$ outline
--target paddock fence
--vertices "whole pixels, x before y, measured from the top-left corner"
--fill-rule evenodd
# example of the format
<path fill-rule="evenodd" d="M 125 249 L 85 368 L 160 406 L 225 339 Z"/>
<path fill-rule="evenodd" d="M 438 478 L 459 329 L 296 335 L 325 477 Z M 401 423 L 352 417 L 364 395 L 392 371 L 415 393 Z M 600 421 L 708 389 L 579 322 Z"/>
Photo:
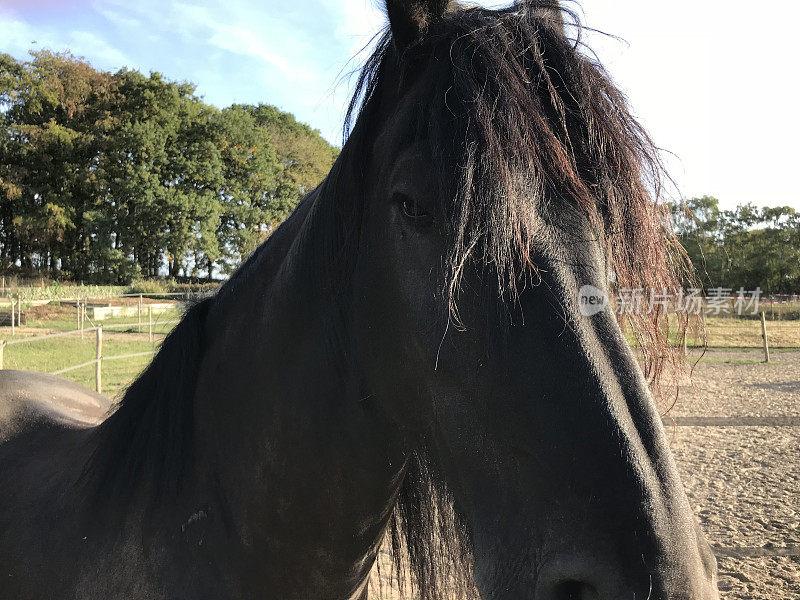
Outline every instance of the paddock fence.
<path fill-rule="evenodd" d="M 135 377 L 137 370 L 130 365 L 137 359 L 154 355 L 162 338 L 178 323 L 186 304 L 203 295 L 189 292 L 123 293 L 109 298 L 76 297 L 53 300 L 24 300 L 18 297 L 8 297 L 5 306 L 8 312 L 4 314 L 0 306 L 0 337 L 0 369 L 17 368 L 67 376 L 102 393 L 110 388 L 104 384 L 104 366 L 113 360 L 126 362 L 124 377 L 112 377 L 112 388 L 124 387 Z M 80 355 L 85 358 L 91 344 L 94 350 L 92 358 L 78 362 L 73 360 Z M 88 369 L 93 366 L 93 375 L 89 377 Z M 88 370 L 74 377 L 82 369 Z"/>
<path fill-rule="evenodd" d="M 103 355 L 103 325 L 98 325 L 65 332 L 0 341 L 0 370 L 5 369 L 4 362 L 6 347 L 26 343 L 34 343 L 51 339 L 79 335 L 84 336 L 90 333 L 95 333 L 95 358 L 90 360 L 48 372 L 52 375 L 62 375 L 83 368 L 95 365 L 95 391 L 102 394 L 102 368 L 104 361 L 120 360 L 153 355 L 157 352 L 158 348 L 154 348 L 146 351 L 114 355 Z M 136 327 L 138 323 L 111 324 L 105 329 Z M 176 325 L 180 320 L 170 320 L 168 321 L 160 321 L 158 325 Z M 153 340 L 152 321 L 150 322 L 149 334 L 151 343 Z"/>

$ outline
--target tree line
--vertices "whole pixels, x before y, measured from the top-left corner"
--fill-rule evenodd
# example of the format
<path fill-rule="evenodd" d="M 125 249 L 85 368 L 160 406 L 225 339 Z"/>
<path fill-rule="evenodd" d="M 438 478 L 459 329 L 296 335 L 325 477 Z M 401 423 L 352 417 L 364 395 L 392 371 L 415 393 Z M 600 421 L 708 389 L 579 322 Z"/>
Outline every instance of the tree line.
<path fill-rule="evenodd" d="M 196 277 L 229 272 L 291 212 L 300 198 L 326 175 L 339 151 L 290 114 L 269 105 L 233 105 L 221 110 L 202 101 L 191 83 L 170 81 L 158 73 L 143 74 L 126 68 L 113 73 L 96 70 L 88 62 L 69 53 L 39 51 L 23 61 L 0 53 L 0 271 L 26 274 L 45 273 L 53 277 L 100 283 L 126 283 L 137 277 Z"/>
<path fill-rule="evenodd" d="M 741 287 L 750 292 L 758 287 L 766 293 L 797 293 L 800 289 L 800 215 L 793 207 L 757 207 L 752 204 L 741 205 L 732 210 L 721 210 L 717 199 L 709 196 L 687 200 L 685 207 L 676 205 L 674 209 L 674 222 L 679 238 L 693 263 L 695 279 L 706 289 L 717 287 L 733 288 L 734 293 Z"/>
<path fill-rule="evenodd" d="M 202 101 L 191 83 L 170 81 L 159 74 L 123 69 L 114 73 L 96 70 L 86 61 L 70 54 L 38 51 L 23 61 L 0 53 L 0 271 L 101 283 L 127 283 L 139 277 L 191 278 L 229 272 L 293 210 L 300 197 L 324 178 L 339 152 L 311 128 L 271 105 L 233 105 L 221 110 Z M 800 291 L 800 216 L 790 207 L 758 208 L 751 204 L 723 211 L 714 197 L 694 198 L 674 209 L 674 226 L 694 265 L 696 280 L 705 287 L 742 287 L 774 293 Z"/>

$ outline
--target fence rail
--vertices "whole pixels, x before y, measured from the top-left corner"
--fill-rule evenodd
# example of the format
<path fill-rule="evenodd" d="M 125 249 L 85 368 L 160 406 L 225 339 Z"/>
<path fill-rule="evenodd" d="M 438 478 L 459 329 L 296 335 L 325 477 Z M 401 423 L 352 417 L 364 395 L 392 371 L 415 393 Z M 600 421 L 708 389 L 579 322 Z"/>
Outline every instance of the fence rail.
<path fill-rule="evenodd" d="M 47 334 L 39 336 L 33 336 L 25 338 L 17 338 L 5 341 L 2 345 L 9 346 L 24 343 L 69 336 L 72 335 L 80 334 L 81 330 L 77 329 L 64 332 L 60 332 L 51 334 Z M 83 331 L 94 331 L 97 327 L 91 327 L 89 328 L 84 328 Z"/>
<path fill-rule="evenodd" d="M 155 348 L 151 350 L 120 355 L 104 356 L 102 351 L 103 335 L 103 325 L 84 329 L 83 331 L 95 331 L 96 335 L 96 357 L 92 360 L 69 366 L 50 372 L 51 375 L 61 375 L 76 370 L 94 365 L 96 366 L 95 379 L 95 389 L 98 393 L 102 393 L 102 365 L 104 361 L 124 359 L 152 355 L 158 352 Z M 12 344 L 17 344 L 25 342 L 33 342 L 41 340 L 57 338 L 79 333 L 79 330 L 31 337 L 4 342 L 0 345 L 0 369 L 3 369 L 3 357 L 5 346 Z M 136 322 L 131 324 L 119 324 L 115 327 L 126 326 L 135 326 Z M 180 322 L 175 320 L 164 323 L 170 324 Z"/>
<path fill-rule="evenodd" d="M 92 359 L 92 360 L 55 371 L 49 373 L 53 375 L 58 375 L 89 366 L 97 363 L 97 359 Z"/>
<path fill-rule="evenodd" d="M 55 338 L 62 337 L 95 331 L 101 327 L 106 329 L 131 327 L 132 328 L 141 325 L 141 323 L 132 322 L 134 323 L 108 324 L 97 326 L 84 327 L 82 330 L 78 329 L 68 331 L 29 337 L 25 338 L 17 338 L 6 341 L 2 344 L 7 346 L 38 341 Z M 158 326 L 176 324 L 181 321 L 176 319 L 175 320 L 159 321 L 153 324 Z"/>
<path fill-rule="evenodd" d="M 143 325 L 140 311 L 138 322 L 116 323 L 101 325 L 92 325 L 87 328 L 84 324 L 86 319 L 85 308 L 81 311 L 79 303 L 77 328 L 69 331 L 13 339 L 0 342 L 0 370 L 4 369 L 4 351 L 7 346 L 16 345 L 24 343 L 31 343 L 76 335 L 80 335 L 82 339 L 86 333 L 95 332 L 95 358 L 91 360 L 49 372 L 52 375 L 60 375 L 91 366 L 95 364 L 95 389 L 98 393 L 102 393 L 102 365 L 104 361 L 126 359 L 154 355 L 158 349 L 119 355 L 104 356 L 102 351 L 103 335 L 103 329 L 110 330 L 124 328 L 136 328 L 140 333 Z M 148 309 L 148 320 L 147 325 L 150 342 L 153 342 L 153 326 L 173 325 L 179 323 L 180 319 L 153 322 L 152 311 Z"/>

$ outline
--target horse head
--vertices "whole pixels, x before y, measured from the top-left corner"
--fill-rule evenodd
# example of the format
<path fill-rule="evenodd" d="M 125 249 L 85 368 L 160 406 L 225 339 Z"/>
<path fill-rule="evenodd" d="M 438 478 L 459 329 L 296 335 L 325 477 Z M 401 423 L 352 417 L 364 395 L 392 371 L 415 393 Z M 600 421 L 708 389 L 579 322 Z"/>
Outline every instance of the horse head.
<path fill-rule="evenodd" d="M 557 2 L 520 3 L 503 10 L 490 10 L 439 0 L 386 2 L 391 26 L 361 75 L 359 111 L 340 161 L 353 165 L 349 180 L 359 182 L 358 223 L 351 245 L 353 256 L 348 314 L 365 395 L 376 398 L 408 436 L 412 455 L 399 501 L 396 534 L 408 553 L 424 598 L 432 598 L 464 571 L 483 599 L 629 598 L 716 599 L 716 563 L 688 504 L 648 383 L 610 305 L 611 273 L 620 287 L 664 289 L 677 287 L 663 205 L 654 195 L 660 167 L 652 144 L 601 67 L 579 52 L 579 45 L 567 37 Z M 665 342 L 658 320 L 642 314 L 631 326 L 647 341 L 639 352 L 656 360 Z M 589 289 L 601 300 L 589 311 L 581 303 L 581 291 Z"/>

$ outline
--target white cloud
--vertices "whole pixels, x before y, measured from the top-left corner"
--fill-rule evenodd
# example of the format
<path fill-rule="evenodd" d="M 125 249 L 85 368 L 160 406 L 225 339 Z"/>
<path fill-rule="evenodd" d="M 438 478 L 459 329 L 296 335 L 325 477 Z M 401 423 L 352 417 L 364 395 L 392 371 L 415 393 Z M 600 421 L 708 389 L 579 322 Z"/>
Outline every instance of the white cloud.
<path fill-rule="evenodd" d="M 127 16 L 114 7 L 114 4 L 110 4 L 106 2 L 96 2 L 94 6 L 96 12 L 104 17 L 108 21 L 119 27 L 132 30 L 141 28 L 142 24 L 138 18 Z"/>
<path fill-rule="evenodd" d="M 27 23 L 16 19 L 10 15 L 0 13 L 0 29 L 2 29 L 4 36 L 3 51 L 19 55 L 21 50 L 25 52 L 37 41 L 38 33 L 33 30 Z"/>
<path fill-rule="evenodd" d="M 351 54 L 354 54 L 362 49 L 386 23 L 386 18 L 378 3 L 374 0 L 322 0 L 326 7 L 334 14 L 338 15 L 338 21 L 333 28 L 333 34 L 341 39 L 348 40 Z"/>
<path fill-rule="evenodd" d="M 71 31 L 68 38 L 68 46 L 73 53 L 86 57 L 91 60 L 102 59 L 105 65 L 113 65 L 117 68 L 125 66 L 130 66 L 133 64 L 126 54 L 98 35 L 90 31 Z"/>
<path fill-rule="evenodd" d="M 115 69 L 132 63 L 126 54 L 97 34 L 92 32 L 83 30 L 59 31 L 51 27 L 47 28 L 35 27 L 20 19 L 9 15 L 0 15 L 0 28 L 4 33 L 5 38 L 1 50 L 10 53 L 20 59 L 26 58 L 28 52 L 33 49 L 42 48 L 57 51 L 69 50 L 73 55 L 85 57 L 95 64 L 104 68 Z"/>
<path fill-rule="evenodd" d="M 227 52 L 255 58 L 271 66 L 285 76 L 292 83 L 316 81 L 319 74 L 302 30 L 291 28 L 265 11 L 259 12 L 248 3 L 229 2 L 223 15 L 212 11 L 205 7 L 178 3 L 173 6 L 173 17 L 180 25 L 180 34 L 196 43 L 204 39 L 210 44 Z"/>

